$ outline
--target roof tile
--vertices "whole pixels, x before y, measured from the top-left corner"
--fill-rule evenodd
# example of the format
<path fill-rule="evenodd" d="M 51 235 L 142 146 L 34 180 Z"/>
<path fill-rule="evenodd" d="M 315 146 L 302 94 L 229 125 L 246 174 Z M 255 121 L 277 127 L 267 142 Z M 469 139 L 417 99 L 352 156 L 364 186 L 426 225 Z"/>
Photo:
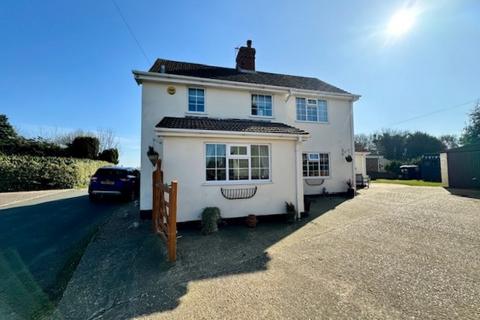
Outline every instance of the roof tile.
<path fill-rule="evenodd" d="M 258 71 L 254 72 L 243 72 L 233 68 L 229 68 L 184 62 L 175 61 L 163 59 L 157 59 L 148 72 L 161 72 L 161 66 L 164 65 L 166 73 L 171 74 L 211 79 L 227 81 L 250 83 L 301 89 L 344 94 L 350 94 L 350 93 L 320 80 L 316 78 L 296 76 L 263 72 Z"/>
<path fill-rule="evenodd" d="M 220 119 L 201 117 L 165 117 L 155 126 L 158 128 L 182 129 L 199 130 L 229 131 L 238 132 L 258 133 L 279 134 L 306 135 L 309 133 L 308 132 L 283 123 L 243 119 Z"/>

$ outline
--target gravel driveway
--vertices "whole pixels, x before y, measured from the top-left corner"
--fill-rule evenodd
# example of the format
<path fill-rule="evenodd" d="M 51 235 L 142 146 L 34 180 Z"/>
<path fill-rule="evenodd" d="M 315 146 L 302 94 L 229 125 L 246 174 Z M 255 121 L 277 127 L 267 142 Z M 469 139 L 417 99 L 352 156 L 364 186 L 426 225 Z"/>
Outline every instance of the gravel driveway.
<path fill-rule="evenodd" d="M 314 213 L 308 220 L 292 225 L 265 223 L 252 230 L 239 226 L 230 226 L 211 236 L 201 236 L 197 231 L 185 232 L 179 242 L 179 260 L 174 266 L 164 262 L 163 244 L 150 234 L 148 224 L 136 229 L 129 228 L 133 220 L 116 219 L 87 252 L 60 305 L 59 312 L 67 319 L 81 318 L 200 319 L 261 319 L 282 318 L 303 319 L 326 318 L 404 319 L 408 318 L 431 319 L 480 319 L 480 200 L 455 196 L 442 188 L 374 184 L 350 202 L 339 198 L 319 199 L 313 205 Z"/>

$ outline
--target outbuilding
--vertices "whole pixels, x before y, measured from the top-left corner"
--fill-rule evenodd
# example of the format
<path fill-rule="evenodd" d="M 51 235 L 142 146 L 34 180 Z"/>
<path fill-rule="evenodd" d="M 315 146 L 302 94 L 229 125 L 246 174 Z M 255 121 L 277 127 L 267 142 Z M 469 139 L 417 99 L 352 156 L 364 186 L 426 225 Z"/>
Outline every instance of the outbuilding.
<path fill-rule="evenodd" d="M 480 144 L 474 144 L 448 150 L 440 155 L 442 183 L 445 187 L 470 189 L 473 188 L 480 188 Z"/>

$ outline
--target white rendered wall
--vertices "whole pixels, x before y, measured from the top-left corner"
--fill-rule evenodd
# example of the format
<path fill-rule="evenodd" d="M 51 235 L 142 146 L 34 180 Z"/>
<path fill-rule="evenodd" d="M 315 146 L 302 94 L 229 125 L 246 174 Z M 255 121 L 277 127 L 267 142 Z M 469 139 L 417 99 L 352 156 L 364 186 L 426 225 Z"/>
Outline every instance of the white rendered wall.
<path fill-rule="evenodd" d="M 224 218 L 243 217 L 249 214 L 264 215 L 285 213 L 285 201 L 295 203 L 296 199 L 295 184 L 295 141 L 273 140 L 257 140 L 209 138 L 167 137 L 164 141 L 164 153 L 163 165 L 165 181 L 177 180 L 179 184 L 178 195 L 178 222 L 199 220 L 203 208 L 212 206 L 219 207 Z M 219 182 L 206 181 L 205 164 L 205 143 L 232 143 L 269 144 L 271 155 L 271 182 L 261 182 L 250 185 L 238 184 L 232 185 Z M 243 188 L 258 186 L 256 195 L 251 199 L 231 200 L 225 199 L 221 193 L 221 188 Z"/>
<path fill-rule="evenodd" d="M 361 174 L 364 176 L 366 176 L 367 175 L 366 170 L 366 153 L 364 152 L 355 152 L 355 174 Z"/>
<path fill-rule="evenodd" d="M 271 94 L 273 98 L 273 117 L 265 120 L 285 123 L 310 132 L 311 136 L 309 140 L 302 144 L 304 152 L 325 152 L 330 154 L 330 175 L 321 186 L 311 186 L 304 183 L 304 194 L 318 194 L 325 187 L 327 192 L 345 192 L 347 188 L 347 181 L 353 178 L 354 162 L 348 163 L 345 159 L 346 154 L 353 156 L 353 129 L 351 123 L 351 105 L 349 101 L 345 100 L 326 98 L 328 107 L 329 123 L 309 123 L 296 121 L 296 109 L 295 96 L 288 96 L 287 94 L 271 93 L 267 91 L 232 89 L 205 87 L 205 116 L 216 118 L 237 118 L 256 119 L 260 118 L 250 116 L 251 108 L 251 93 Z M 155 135 L 154 130 L 155 125 L 165 116 L 180 117 L 191 115 L 187 111 L 187 93 L 188 85 L 172 84 L 176 89 L 174 96 L 167 93 L 168 84 L 148 82 L 144 81 L 142 87 L 142 122 L 141 145 L 141 168 L 142 172 L 141 187 L 140 210 L 151 210 L 151 171 L 153 167 L 146 155 L 148 146 L 153 145 L 155 149 L 164 155 L 165 160 L 175 155 L 168 154 L 165 147 Z M 295 196 L 295 189 L 294 179 L 291 185 L 284 188 L 293 188 L 291 196 L 293 200 Z M 172 167 L 173 172 L 164 171 L 165 173 L 175 175 L 176 169 Z M 195 185 L 196 187 L 205 190 L 211 187 Z M 291 174 L 295 174 L 295 165 L 291 166 Z M 184 181 L 178 180 L 181 184 L 185 185 Z M 204 174 L 202 169 L 197 173 Z M 290 168 L 283 167 L 287 172 Z M 291 155 L 294 157 L 294 147 Z M 204 159 L 200 163 L 204 166 Z M 198 174 L 189 169 L 194 174 Z"/>
<path fill-rule="evenodd" d="M 448 157 L 447 153 L 440 153 L 440 160 L 441 174 L 442 186 L 447 187 L 449 187 L 448 165 Z"/>

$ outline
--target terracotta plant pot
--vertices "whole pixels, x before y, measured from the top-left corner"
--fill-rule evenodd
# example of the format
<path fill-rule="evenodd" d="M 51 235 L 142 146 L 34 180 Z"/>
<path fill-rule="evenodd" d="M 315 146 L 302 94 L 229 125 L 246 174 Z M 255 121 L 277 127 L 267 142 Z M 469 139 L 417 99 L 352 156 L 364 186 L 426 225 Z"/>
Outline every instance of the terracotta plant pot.
<path fill-rule="evenodd" d="M 256 215 L 251 214 L 250 216 L 249 214 L 246 220 L 247 226 L 251 228 L 255 228 L 257 224 L 257 220 Z"/>
<path fill-rule="evenodd" d="M 347 193 L 347 198 L 350 199 L 354 198 L 355 194 L 355 190 L 352 188 L 348 188 Z"/>

